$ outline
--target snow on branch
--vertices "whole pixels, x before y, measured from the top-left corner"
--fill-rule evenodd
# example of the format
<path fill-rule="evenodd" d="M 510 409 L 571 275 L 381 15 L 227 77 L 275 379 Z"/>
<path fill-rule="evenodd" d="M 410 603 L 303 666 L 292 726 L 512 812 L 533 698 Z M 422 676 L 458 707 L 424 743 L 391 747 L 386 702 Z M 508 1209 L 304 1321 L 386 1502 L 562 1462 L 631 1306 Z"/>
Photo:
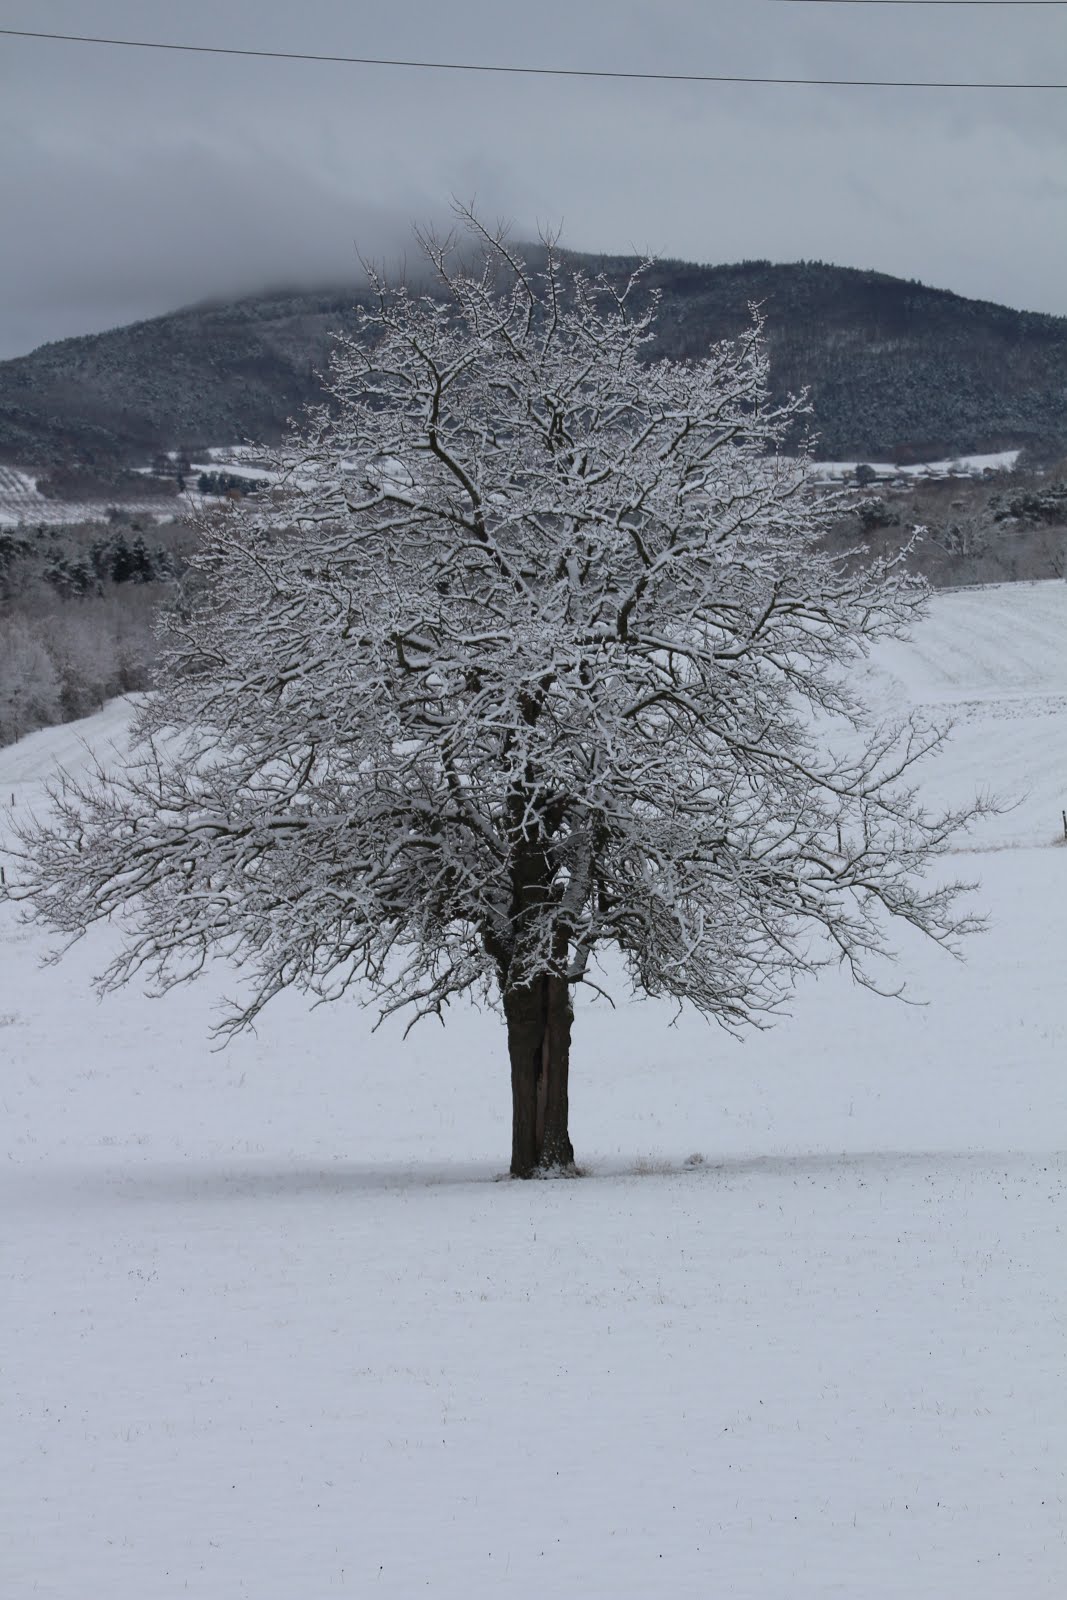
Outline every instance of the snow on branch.
<path fill-rule="evenodd" d="M 440 292 L 419 294 L 381 282 L 354 335 L 338 338 L 324 406 L 309 414 L 281 454 L 273 502 L 236 505 L 205 527 L 184 618 L 171 621 L 160 687 L 139 715 L 137 756 L 128 768 L 59 786 L 52 815 L 23 832 L 22 878 L 11 892 L 67 938 L 121 913 L 128 942 L 102 981 L 114 986 L 145 970 L 163 987 L 192 978 L 218 952 L 244 968 L 251 984 L 231 1023 L 241 1025 L 290 984 L 327 1001 L 368 982 L 384 1005 L 434 1012 L 471 988 L 501 993 L 546 974 L 582 981 L 599 946 L 617 946 L 639 991 L 677 997 L 733 1029 L 774 1013 L 802 973 L 836 960 L 872 985 L 895 919 L 950 947 L 974 924 L 958 907 L 959 885 L 932 885 L 925 869 L 974 813 L 927 815 L 912 770 L 942 735 L 919 724 L 869 729 L 848 674 L 876 638 L 906 636 L 924 601 L 923 587 L 892 559 L 861 568 L 821 543 L 837 505 L 781 447 L 808 403 L 770 404 L 760 312 L 746 335 L 688 363 L 649 359 L 657 307 L 639 275 L 623 286 L 571 271 L 553 239 L 530 261 L 468 216 L 484 258 L 474 271 L 456 261 L 454 241 L 423 241 Z"/>

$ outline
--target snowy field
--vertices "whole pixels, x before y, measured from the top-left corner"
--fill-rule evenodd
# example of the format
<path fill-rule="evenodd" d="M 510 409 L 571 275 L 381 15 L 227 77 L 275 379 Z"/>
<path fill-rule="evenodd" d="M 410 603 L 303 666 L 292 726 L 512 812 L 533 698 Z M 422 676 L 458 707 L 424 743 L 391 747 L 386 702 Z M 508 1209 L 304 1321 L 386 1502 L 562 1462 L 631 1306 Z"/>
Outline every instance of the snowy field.
<path fill-rule="evenodd" d="M 922 1007 L 876 1000 L 835 975 L 799 993 L 793 1019 L 743 1045 L 657 1005 L 580 1006 L 575 1033 L 572 1134 L 587 1176 L 576 1182 L 500 1183 L 511 1131 L 502 1029 L 494 1017 L 465 1010 L 402 1041 L 353 1003 L 309 1014 L 295 997 L 267 1011 L 258 1034 L 213 1055 L 204 1038 L 226 975 L 154 1003 L 130 991 L 97 1004 L 88 985 L 111 945 L 102 931 L 55 970 L 38 967 L 42 943 L 0 906 L 0 1089 L 8 1147 L 0 1175 L 4 1302 L 0 1328 L 0 1595 L 78 1600 L 321 1600 L 324 1596 L 731 1597 L 747 1600 L 1034 1600 L 1067 1594 L 1067 848 L 1056 846 L 1067 796 L 1067 585 L 1048 583 L 939 595 L 914 646 L 884 651 L 868 676 L 872 696 L 955 711 L 959 736 L 926 781 L 934 799 L 990 787 L 1022 797 L 1016 810 L 988 822 L 947 870 L 976 877 L 993 925 L 963 964 L 907 944 L 900 965 Z M 125 710 L 116 704 L 86 724 L 44 731 L 0 752 L 0 817 L 32 806 L 51 767 L 84 759 L 79 740 L 120 737 Z"/>
<path fill-rule="evenodd" d="M 45 523 L 54 526 L 107 520 L 109 504 L 106 500 L 76 502 L 48 499 L 39 492 L 36 478 L 31 472 L 0 465 L 0 529 Z M 259 464 L 261 454 L 254 446 L 234 445 L 206 449 L 206 461 L 191 464 L 188 473 L 193 489 L 187 489 L 178 501 L 121 501 L 122 510 L 158 522 L 170 522 L 180 515 L 217 505 L 217 498 L 196 493 L 195 484 L 199 474 L 225 470 L 271 482 L 279 478 L 279 473 Z M 955 476 L 980 478 L 987 472 L 1012 471 L 1021 452 L 1016 450 L 971 456 L 902 467 L 889 463 L 870 463 L 880 479 L 921 480 Z M 858 462 L 812 462 L 812 469 L 819 482 L 840 484 L 853 477 Z M 148 474 L 155 470 L 150 466 L 133 469 Z"/>
<path fill-rule="evenodd" d="M 955 477 L 981 478 L 988 473 L 1012 472 L 1022 451 L 1016 449 L 1000 452 L 962 456 L 903 466 L 885 462 L 831 461 L 816 461 L 812 463 L 812 472 L 822 482 L 838 482 L 853 478 L 858 465 L 867 465 L 880 479 L 917 481 Z"/>
<path fill-rule="evenodd" d="M 46 498 L 38 489 L 36 477 L 30 473 L 0 465 L 0 529 L 43 524 L 50 526 L 67 526 L 84 522 L 107 521 L 110 502 L 103 500 L 77 502 Z M 123 511 L 159 522 L 176 520 L 173 505 L 158 499 L 139 501 L 123 499 L 121 503 Z"/>

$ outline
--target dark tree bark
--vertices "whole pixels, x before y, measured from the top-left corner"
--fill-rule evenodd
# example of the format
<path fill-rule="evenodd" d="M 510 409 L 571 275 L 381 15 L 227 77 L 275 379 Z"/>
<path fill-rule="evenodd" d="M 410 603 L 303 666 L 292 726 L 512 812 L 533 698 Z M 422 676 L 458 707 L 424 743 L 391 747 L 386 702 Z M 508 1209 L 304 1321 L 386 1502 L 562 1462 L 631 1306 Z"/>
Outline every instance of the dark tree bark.
<path fill-rule="evenodd" d="M 573 1015 L 566 978 L 547 975 L 526 986 L 505 992 L 504 1003 L 511 1070 L 513 1111 L 512 1176 L 526 1178 L 542 1172 L 573 1167 L 574 1154 L 568 1131 L 568 1091 L 569 1053 Z"/>
<path fill-rule="evenodd" d="M 539 1172 L 573 1168 L 574 1154 L 568 1131 L 568 1085 L 570 1044 L 573 1014 L 567 977 L 569 938 L 565 924 L 557 922 L 552 935 L 552 970 L 518 984 L 511 982 L 514 949 L 505 949 L 486 937 L 486 949 L 496 959 L 507 1027 L 513 1102 L 512 1176 L 528 1178 Z M 539 791 L 534 772 L 527 770 L 524 782 L 516 786 L 509 798 L 509 817 L 515 843 L 511 869 L 510 922 L 520 949 L 527 922 L 542 918 L 555 897 L 548 844 L 561 819 Z M 540 715 L 541 694 L 530 690 L 522 699 L 523 720 L 532 728 Z"/>

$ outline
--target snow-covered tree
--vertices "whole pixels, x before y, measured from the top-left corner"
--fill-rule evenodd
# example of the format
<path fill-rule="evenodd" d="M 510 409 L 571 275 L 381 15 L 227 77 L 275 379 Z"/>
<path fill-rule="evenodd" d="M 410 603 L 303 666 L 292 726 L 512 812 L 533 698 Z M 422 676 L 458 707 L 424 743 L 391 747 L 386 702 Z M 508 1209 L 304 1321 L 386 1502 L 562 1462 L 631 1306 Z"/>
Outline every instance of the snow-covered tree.
<path fill-rule="evenodd" d="M 18 615 L 0 616 L 0 745 L 17 740 L 25 733 L 60 720 L 60 683 L 52 660 L 36 631 L 26 619 Z"/>
<path fill-rule="evenodd" d="M 572 271 L 552 241 L 531 261 L 469 218 L 483 256 L 473 269 L 445 241 L 423 240 L 438 292 L 424 294 L 380 284 L 355 336 L 339 340 L 323 408 L 311 414 L 275 463 L 284 475 L 271 500 L 234 506 L 207 527 L 185 613 L 172 623 L 159 685 L 136 721 L 140 753 L 129 767 L 56 792 L 56 813 L 25 836 L 26 870 L 19 889 L 38 917 L 71 937 L 121 911 L 128 939 L 101 982 L 114 987 L 146 968 L 162 988 L 197 976 L 212 953 L 245 967 L 249 986 L 226 1027 L 239 1028 L 290 985 L 332 1001 L 351 989 L 422 1016 L 471 991 L 494 998 L 506 1019 L 513 1096 L 513 1174 L 570 1166 L 568 1079 L 574 985 L 598 981 L 597 951 L 614 946 L 636 991 L 688 1003 L 732 1030 L 771 1017 L 801 975 L 838 960 L 871 985 L 895 918 L 948 945 L 971 925 L 952 886 L 930 883 L 923 871 L 967 816 L 926 813 L 910 770 L 942 737 L 920 723 L 868 727 L 849 679 L 872 639 L 905 634 L 924 596 L 899 563 L 857 564 L 819 547 L 834 509 L 782 446 L 805 404 L 770 405 L 761 326 L 690 364 L 648 359 L 657 306 L 637 279 L 622 287 Z"/>

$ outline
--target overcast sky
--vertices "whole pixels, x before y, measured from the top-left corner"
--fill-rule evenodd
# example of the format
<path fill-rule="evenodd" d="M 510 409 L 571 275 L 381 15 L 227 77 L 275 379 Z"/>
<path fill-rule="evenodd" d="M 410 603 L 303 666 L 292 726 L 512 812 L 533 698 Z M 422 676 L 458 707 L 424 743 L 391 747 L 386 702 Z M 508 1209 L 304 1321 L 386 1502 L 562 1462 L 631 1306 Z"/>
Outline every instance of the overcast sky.
<path fill-rule="evenodd" d="M 210 57 L 0 37 L 0 358 L 51 339 L 102 329 L 204 298 L 287 282 L 347 280 L 357 251 L 392 258 L 410 246 L 410 223 L 442 217 L 453 194 L 513 223 L 519 237 L 561 221 L 566 243 L 578 249 L 637 250 L 703 261 L 815 258 L 886 271 L 1023 308 L 1067 314 L 1067 94 L 665 84 L 511 77 Z M 281 50 L 634 70 L 813 76 L 1067 81 L 1067 9 L 1049 5 L 788 4 L 770 0 L 510 0 L 184 0 L 178 5 L 118 0 L 0 0 L 0 26 Z"/>

